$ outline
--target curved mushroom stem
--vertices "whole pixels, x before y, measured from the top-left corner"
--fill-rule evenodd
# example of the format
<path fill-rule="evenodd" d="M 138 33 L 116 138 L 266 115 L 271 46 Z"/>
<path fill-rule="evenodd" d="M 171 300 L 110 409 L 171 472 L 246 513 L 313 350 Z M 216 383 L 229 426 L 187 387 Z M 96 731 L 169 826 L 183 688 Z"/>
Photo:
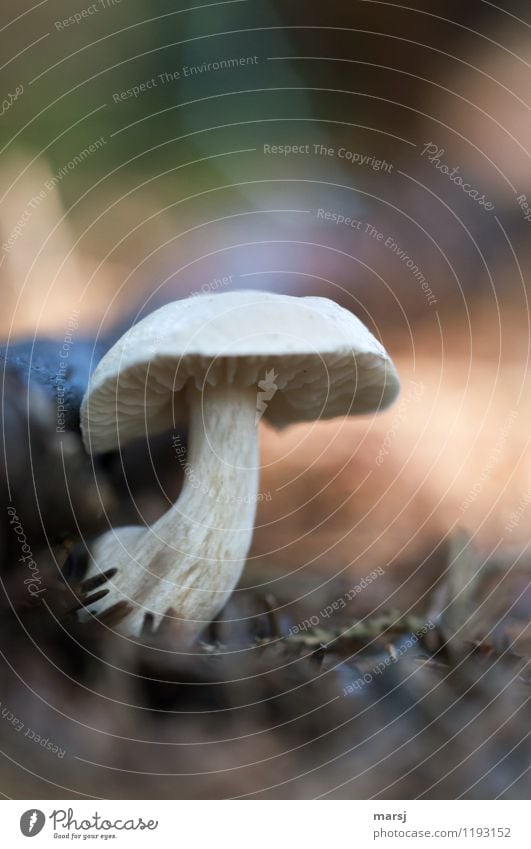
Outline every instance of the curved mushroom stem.
<path fill-rule="evenodd" d="M 119 631 L 131 635 L 139 635 L 146 613 L 153 614 L 157 623 L 170 606 L 175 610 L 183 640 L 190 642 L 215 617 L 230 596 L 241 575 L 252 537 L 256 509 L 259 467 L 256 416 L 256 389 L 230 386 L 207 387 L 201 392 L 193 387 L 188 388 L 190 415 L 190 440 L 188 460 L 184 462 L 185 480 L 182 491 L 176 503 L 150 527 L 128 527 L 109 530 L 92 547 L 90 574 L 97 574 L 114 567 L 119 570 L 108 586 L 110 591 L 92 612 L 98 612 L 119 601 L 127 601 L 134 609 L 120 622 Z"/>

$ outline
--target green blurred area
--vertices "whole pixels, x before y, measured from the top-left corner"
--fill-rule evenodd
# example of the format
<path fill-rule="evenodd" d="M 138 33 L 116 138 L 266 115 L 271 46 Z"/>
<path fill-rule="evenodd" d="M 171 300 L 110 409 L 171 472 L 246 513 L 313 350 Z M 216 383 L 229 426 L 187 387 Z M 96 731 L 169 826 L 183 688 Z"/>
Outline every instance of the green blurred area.
<path fill-rule="evenodd" d="M 122 0 L 102 9 L 114 0 L 97 0 L 95 4 L 45 3 L 16 21 L 18 5 L 10 2 L 3 9 L 4 28 L 0 35 L 9 58 L 3 72 L 3 90 L 8 93 L 23 85 L 24 93 L 2 118 L 0 129 L 3 153 L 19 147 L 46 158 L 55 174 L 74 156 L 102 137 L 106 141 L 97 156 L 87 158 L 81 171 L 63 181 L 61 188 L 67 202 L 78 196 L 79 187 L 116 169 L 119 178 L 131 170 L 152 176 L 179 163 L 208 154 L 207 129 L 218 124 L 237 123 L 252 115 L 255 95 L 232 97 L 231 92 L 297 84 L 297 77 L 279 63 L 266 64 L 264 52 L 288 47 L 284 33 L 259 29 L 278 25 L 277 15 L 269 3 L 241 3 L 205 4 L 204 9 L 171 2 L 158 3 L 156 8 L 142 0 Z M 241 56 L 258 56 L 258 64 L 185 76 L 184 68 Z M 271 115 L 293 114 L 307 97 L 292 90 L 271 99 Z M 61 22 L 85 11 L 88 16 L 65 27 Z M 148 84 L 150 88 L 127 98 L 127 91 Z M 207 185 L 210 171 L 216 166 L 206 166 L 202 177 Z M 125 130 L 114 138 L 112 133 L 134 124 L 134 130 Z M 178 71 L 182 78 L 168 81 Z"/>

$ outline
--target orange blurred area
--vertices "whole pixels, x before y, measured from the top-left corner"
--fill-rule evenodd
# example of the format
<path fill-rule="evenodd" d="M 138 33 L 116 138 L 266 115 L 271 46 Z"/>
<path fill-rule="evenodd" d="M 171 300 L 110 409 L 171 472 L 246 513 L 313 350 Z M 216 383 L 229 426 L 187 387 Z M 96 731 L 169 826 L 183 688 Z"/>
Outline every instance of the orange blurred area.
<path fill-rule="evenodd" d="M 415 369 L 398 355 L 396 362 L 402 383 L 402 396 L 392 409 L 372 420 L 345 420 L 293 427 L 289 432 L 278 434 L 267 428 L 262 432 L 263 458 L 262 492 L 272 494 L 271 501 L 260 501 L 253 553 L 257 561 L 272 562 L 286 573 L 305 567 L 341 574 L 365 575 L 378 566 L 385 567 L 388 583 L 371 586 L 362 600 L 369 604 L 389 598 L 402 603 L 410 597 L 420 601 L 434 579 L 428 562 L 445 536 L 462 527 L 469 532 L 484 555 L 499 547 L 513 551 L 526 547 L 531 529 L 531 512 L 524 509 L 531 497 L 528 417 L 530 410 L 529 379 L 523 378 L 520 360 L 516 358 L 500 367 L 494 359 L 474 360 L 467 375 L 459 350 L 441 362 L 419 351 Z M 518 409 L 511 403 L 518 395 L 524 399 Z"/>

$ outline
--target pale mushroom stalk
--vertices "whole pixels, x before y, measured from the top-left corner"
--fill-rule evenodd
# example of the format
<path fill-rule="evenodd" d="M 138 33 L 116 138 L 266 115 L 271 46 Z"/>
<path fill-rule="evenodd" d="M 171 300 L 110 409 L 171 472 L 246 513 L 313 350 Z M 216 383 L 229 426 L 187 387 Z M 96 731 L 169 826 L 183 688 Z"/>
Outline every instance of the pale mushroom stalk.
<path fill-rule="evenodd" d="M 252 538 L 256 508 L 259 468 L 258 429 L 256 425 L 256 389 L 223 385 L 198 391 L 191 383 L 187 390 L 189 409 L 189 449 L 186 461 L 181 459 L 185 474 L 183 487 L 177 502 L 150 527 L 129 527 L 113 529 L 97 540 L 92 550 L 92 575 L 113 566 L 118 569 L 104 600 L 105 607 L 126 599 L 132 606 L 132 611 L 123 621 L 123 631 L 139 633 L 145 613 L 153 613 L 157 622 L 168 608 L 174 608 L 182 637 L 191 640 L 213 619 L 231 595 L 243 569 Z"/>

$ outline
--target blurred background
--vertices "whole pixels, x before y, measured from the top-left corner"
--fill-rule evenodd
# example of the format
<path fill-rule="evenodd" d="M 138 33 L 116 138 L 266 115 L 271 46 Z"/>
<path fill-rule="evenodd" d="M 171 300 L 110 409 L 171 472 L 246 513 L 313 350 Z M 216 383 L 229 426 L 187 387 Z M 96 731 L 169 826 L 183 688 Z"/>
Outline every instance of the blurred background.
<path fill-rule="evenodd" d="M 4 340 L 63 335 L 75 317 L 74 339 L 103 336 L 165 302 L 202 291 L 261 288 L 293 294 L 322 294 L 353 310 L 378 335 L 396 359 L 404 386 L 403 405 L 371 422 L 335 423 L 278 435 L 264 431 L 264 489 L 276 495 L 262 506 L 253 556 L 284 566 L 294 561 L 335 568 L 409 558 L 411 551 L 428 553 L 455 523 L 464 524 L 488 546 L 496 543 L 527 490 L 527 408 L 529 219 L 520 197 L 531 195 L 529 159 L 529 32 L 525 3 L 445 2 L 398 4 L 391 2 L 221 2 L 188 9 L 181 3 L 100 0 L 92 5 L 50 1 L 25 8 L 8 0 L 2 10 L 4 104 L 1 119 L 1 329 Z M 523 517 L 506 542 L 526 540 L 530 518 Z M 373 461 L 389 429 L 393 432 L 384 462 L 377 468 Z M 517 413 L 501 452 L 495 449 L 511 411 Z M 477 490 L 465 510 L 462 505 L 473 487 Z"/>
<path fill-rule="evenodd" d="M 34 5 L 3 0 L 0 24 L 3 102 L 0 123 L 0 331 L 6 351 L 21 341 L 67 340 L 73 353 L 88 340 L 92 364 L 122 329 L 165 302 L 195 294 L 244 288 L 329 297 L 359 316 L 391 352 L 402 380 L 402 398 L 381 416 L 295 426 L 282 433 L 262 427 L 262 499 L 245 582 L 261 588 L 282 586 L 284 579 L 363 576 L 380 565 L 386 574 L 360 597 L 361 606 L 392 605 L 407 610 L 421 603 L 441 568 L 441 548 L 458 527 L 465 530 L 486 558 L 501 551 L 508 565 L 527 568 L 531 496 L 528 278 L 531 258 L 531 41 L 528 3 L 443 0 L 331 0 L 232 0 L 189 6 L 176 0 L 75 0 L 45 0 Z M 162 489 L 145 485 L 133 461 L 124 471 L 140 520 L 151 521 L 180 487 L 179 465 L 164 442 Z"/>

